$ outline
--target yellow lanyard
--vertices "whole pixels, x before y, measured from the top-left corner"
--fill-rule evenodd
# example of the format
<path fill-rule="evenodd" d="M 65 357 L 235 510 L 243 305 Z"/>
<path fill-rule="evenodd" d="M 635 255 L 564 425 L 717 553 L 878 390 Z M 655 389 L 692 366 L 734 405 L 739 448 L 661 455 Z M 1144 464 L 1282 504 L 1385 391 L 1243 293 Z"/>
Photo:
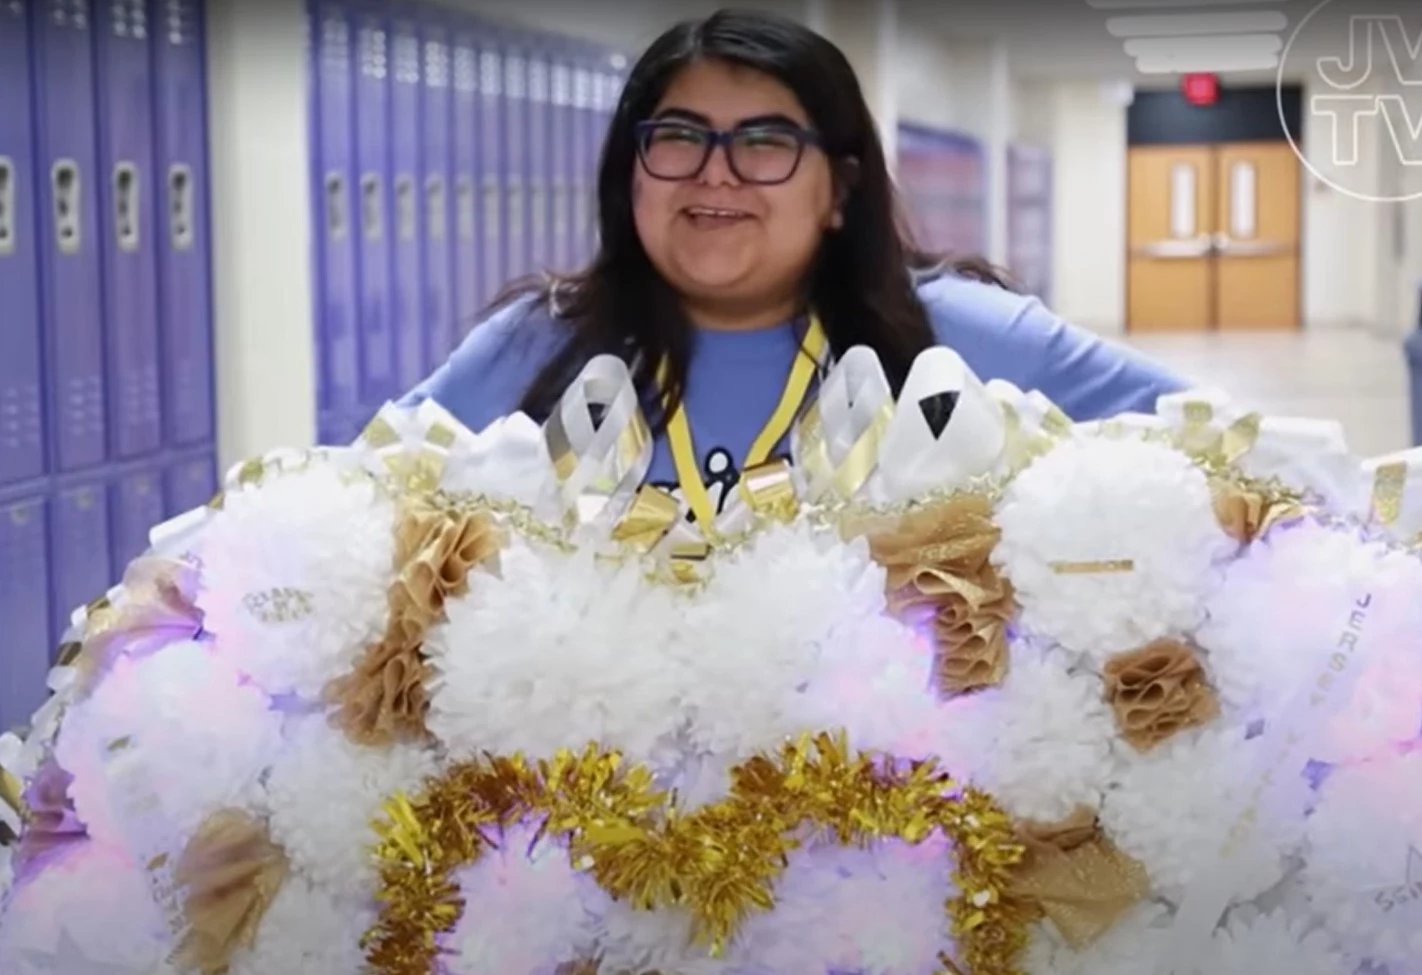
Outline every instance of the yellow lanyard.
<path fill-rule="evenodd" d="M 742 473 L 764 463 L 789 430 L 808 392 L 810 384 L 825 352 L 827 340 L 818 316 L 812 316 L 801 349 L 796 357 L 779 403 L 753 443 L 742 466 Z M 667 436 L 682 491 L 704 535 L 709 536 L 713 533 L 717 512 L 702 476 L 684 407 L 679 405 L 668 419 Z"/>

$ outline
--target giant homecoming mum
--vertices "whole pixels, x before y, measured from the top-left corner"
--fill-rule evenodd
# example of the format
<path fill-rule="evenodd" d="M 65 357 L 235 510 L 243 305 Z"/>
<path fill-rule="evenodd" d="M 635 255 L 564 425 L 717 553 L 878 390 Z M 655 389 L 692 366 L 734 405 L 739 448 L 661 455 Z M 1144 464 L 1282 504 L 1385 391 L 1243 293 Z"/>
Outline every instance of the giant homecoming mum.
<path fill-rule="evenodd" d="M 22 736 L 1 737 L 0 971 L 8 975 L 1013 975 L 1349 975 L 1361 969 L 1407 975 L 1422 955 L 1422 454 L 1358 463 L 1333 424 L 1261 417 L 1210 394 L 1165 397 L 1156 414 L 1074 426 L 1042 396 L 979 380 L 946 348 L 921 355 L 896 403 L 874 355 L 858 348 L 837 364 L 793 435 L 793 460 L 751 468 L 722 517 L 694 528 L 671 495 L 642 486 L 651 442 L 624 365 L 593 360 L 544 429 L 517 415 L 474 435 L 433 406 L 385 410 L 352 448 L 274 454 L 239 467 L 210 506 L 162 527 L 118 588 L 76 615 L 45 705 Z"/>

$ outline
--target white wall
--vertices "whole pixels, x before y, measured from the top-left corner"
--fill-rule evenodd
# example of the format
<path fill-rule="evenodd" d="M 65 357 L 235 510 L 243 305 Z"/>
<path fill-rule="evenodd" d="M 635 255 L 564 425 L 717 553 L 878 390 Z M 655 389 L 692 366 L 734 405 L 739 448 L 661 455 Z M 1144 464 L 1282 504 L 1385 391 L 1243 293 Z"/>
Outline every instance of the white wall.
<path fill-rule="evenodd" d="M 1044 116 L 1036 121 L 1049 133 L 1047 143 L 1053 152 L 1053 300 L 1055 310 L 1068 320 L 1106 334 L 1124 332 L 1126 275 L 1126 107 L 1109 97 L 1106 86 L 1097 81 L 1076 81 L 1050 86 L 1046 104 L 1036 110 Z"/>
<path fill-rule="evenodd" d="M 311 445 L 316 436 L 316 393 L 314 357 L 306 82 L 307 75 L 305 9 L 302 0 L 210 0 L 208 14 L 209 101 L 214 315 L 219 461 L 223 468 L 278 447 Z"/>

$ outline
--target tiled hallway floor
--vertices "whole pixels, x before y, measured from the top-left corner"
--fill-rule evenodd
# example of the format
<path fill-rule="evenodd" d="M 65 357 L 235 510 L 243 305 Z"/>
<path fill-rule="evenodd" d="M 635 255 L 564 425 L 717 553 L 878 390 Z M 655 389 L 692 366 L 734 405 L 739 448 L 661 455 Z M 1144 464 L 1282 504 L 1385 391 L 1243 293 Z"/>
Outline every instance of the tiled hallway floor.
<path fill-rule="evenodd" d="M 1128 344 L 1202 386 L 1219 387 L 1246 406 L 1266 414 L 1339 420 L 1343 423 L 1351 448 L 1364 458 L 1411 446 L 1406 366 L 1399 341 L 1388 342 L 1358 330 L 1320 330 L 1302 333 L 1152 335 L 1132 338 Z"/>

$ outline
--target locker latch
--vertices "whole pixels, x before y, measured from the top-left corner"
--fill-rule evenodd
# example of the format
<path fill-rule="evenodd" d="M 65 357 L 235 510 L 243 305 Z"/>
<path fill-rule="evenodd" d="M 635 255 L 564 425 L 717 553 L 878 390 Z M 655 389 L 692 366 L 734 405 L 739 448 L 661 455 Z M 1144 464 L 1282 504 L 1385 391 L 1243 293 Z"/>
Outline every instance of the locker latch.
<path fill-rule="evenodd" d="M 194 184 L 189 166 L 185 164 L 176 164 L 170 167 L 168 176 L 170 233 L 172 246 L 175 251 L 185 251 L 191 248 L 193 242 L 194 212 Z"/>
<path fill-rule="evenodd" d="M 81 246 L 80 219 L 80 174 L 77 164 L 72 160 L 58 160 L 51 169 L 53 215 L 56 237 L 56 246 L 61 253 L 72 254 L 78 253 Z"/>
<path fill-rule="evenodd" d="M 139 186 L 136 166 L 129 162 L 122 162 L 115 167 L 113 182 L 114 198 L 114 218 L 117 244 L 120 250 L 131 252 L 137 250 L 139 242 Z"/>

